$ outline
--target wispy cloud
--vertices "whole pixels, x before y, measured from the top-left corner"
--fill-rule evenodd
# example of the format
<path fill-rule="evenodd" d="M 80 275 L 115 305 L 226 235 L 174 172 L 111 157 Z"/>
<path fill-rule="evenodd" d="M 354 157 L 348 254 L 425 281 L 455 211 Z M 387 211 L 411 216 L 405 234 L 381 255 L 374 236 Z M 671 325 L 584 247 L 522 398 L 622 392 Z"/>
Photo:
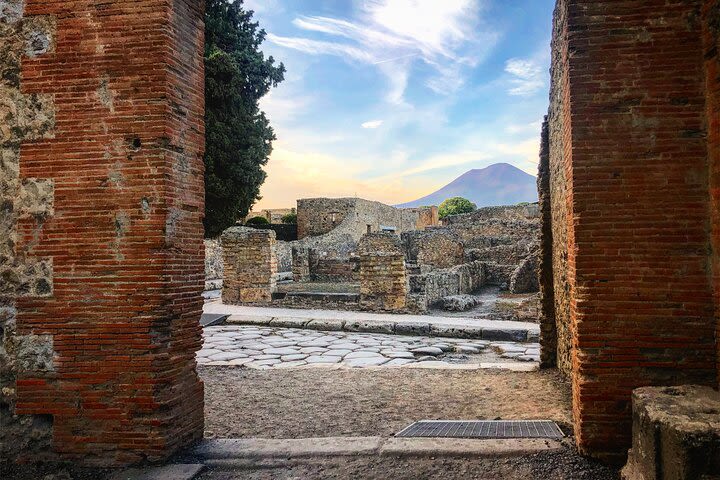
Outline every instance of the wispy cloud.
<path fill-rule="evenodd" d="M 372 121 L 368 121 L 361 124 L 361 127 L 365 129 L 375 129 L 379 127 L 384 123 L 383 120 L 374 120 Z"/>
<path fill-rule="evenodd" d="M 388 79 L 388 91 L 384 98 L 391 104 L 402 105 L 414 61 L 420 60 L 436 72 L 424 84 L 436 93 L 447 94 L 454 92 L 464 84 L 465 69 L 473 67 L 492 49 L 499 35 L 492 29 L 483 24 L 480 14 L 484 7 L 484 0 L 448 0 L 438 1 L 416 0 L 357 0 L 357 16 L 351 20 L 346 20 L 323 16 L 301 16 L 293 20 L 293 24 L 302 31 L 319 33 L 333 37 L 332 41 L 319 40 L 302 36 L 295 37 L 268 35 L 268 40 L 276 45 L 314 55 L 334 55 L 353 62 L 359 62 L 377 67 Z"/>
<path fill-rule="evenodd" d="M 506 61 L 505 71 L 512 76 L 509 83 L 514 86 L 508 90 L 509 94 L 515 96 L 529 96 L 534 94 L 541 90 L 545 87 L 545 79 L 543 67 L 539 61 L 532 59 L 521 59 L 515 58 Z"/>

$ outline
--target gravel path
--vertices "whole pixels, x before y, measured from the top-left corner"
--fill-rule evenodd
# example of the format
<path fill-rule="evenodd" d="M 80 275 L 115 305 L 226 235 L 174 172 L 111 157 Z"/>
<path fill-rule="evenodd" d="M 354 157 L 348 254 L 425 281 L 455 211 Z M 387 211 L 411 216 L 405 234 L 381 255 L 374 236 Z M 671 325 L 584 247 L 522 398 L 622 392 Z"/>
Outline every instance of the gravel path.
<path fill-rule="evenodd" d="M 500 360 L 508 361 L 539 362 L 539 343 L 493 342 L 478 340 L 406 336 L 341 332 L 327 332 L 301 329 L 243 326 L 221 326 L 204 328 L 204 345 L 198 356 L 198 364 L 233 366 L 242 366 L 259 369 L 322 366 L 336 364 L 354 368 L 383 366 L 390 367 L 411 366 L 420 362 L 434 362 L 423 365 L 441 367 L 447 364 L 473 364 L 495 363 Z"/>
<path fill-rule="evenodd" d="M 204 366 L 198 368 L 205 385 L 206 438 L 254 437 L 277 438 L 296 438 L 338 436 L 390 436 L 414 421 L 424 419 L 550 419 L 567 428 L 571 423 L 570 388 L 556 372 L 544 371 L 523 373 L 492 370 L 345 369 L 339 370 L 305 369 L 275 370 L 254 370 L 241 368 Z"/>

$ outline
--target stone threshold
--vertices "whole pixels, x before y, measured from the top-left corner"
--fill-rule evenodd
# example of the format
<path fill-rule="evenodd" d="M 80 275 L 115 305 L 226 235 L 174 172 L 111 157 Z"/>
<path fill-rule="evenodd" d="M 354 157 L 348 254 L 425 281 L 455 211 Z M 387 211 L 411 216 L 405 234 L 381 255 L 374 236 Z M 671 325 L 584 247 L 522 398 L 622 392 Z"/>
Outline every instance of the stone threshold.
<path fill-rule="evenodd" d="M 529 342 L 537 342 L 539 338 L 539 325 L 525 322 L 498 321 L 457 317 L 444 317 L 417 315 L 383 314 L 376 313 L 302 309 L 290 309 L 229 305 L 216 302 L 204 305 L 204 313 L 229 314 L 226 324 L 255 325 L 286 328 L 310 329 L 324 331 L 343 331 L 361 333 L 373 333 L 475 339 L 494 341 Z"/>
<path fill-rule="evenodd" d="M 360 456 L 433 457 L 493 458 L 528 455 L 542 452 L 562 450 L 562 441 L 551 439 L 475 439 L 451 438 L 343 437 L 323 437 L 319 438 L 287 439 L 245 438 L 233 439 L 205 439 L 190 452 L 191 456 L 210 466 L 231 466 L 238 462 L 270 460 L 287 460 L 323 457 Z"/>

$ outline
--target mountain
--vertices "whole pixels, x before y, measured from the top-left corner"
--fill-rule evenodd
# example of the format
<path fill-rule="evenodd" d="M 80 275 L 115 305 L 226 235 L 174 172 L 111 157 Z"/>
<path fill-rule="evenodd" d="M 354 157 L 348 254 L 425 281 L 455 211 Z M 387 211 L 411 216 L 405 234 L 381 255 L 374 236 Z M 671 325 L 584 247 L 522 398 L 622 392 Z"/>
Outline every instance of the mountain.
<path fill-rule="evenodd" d="M 396 206 L 406 208 L 433 205 L 438 205 L 445 199 L 458 196 L 466 198 L 474 203 L 479 207 L 502 205 L 511 205 L 523 202 L 538 202 L 538 195 L 535 177 L 507 163 L 497 163 L 482 169 L 476 169 L 470 170 L 435 192 L 414 201 L 409 202 Z"/>

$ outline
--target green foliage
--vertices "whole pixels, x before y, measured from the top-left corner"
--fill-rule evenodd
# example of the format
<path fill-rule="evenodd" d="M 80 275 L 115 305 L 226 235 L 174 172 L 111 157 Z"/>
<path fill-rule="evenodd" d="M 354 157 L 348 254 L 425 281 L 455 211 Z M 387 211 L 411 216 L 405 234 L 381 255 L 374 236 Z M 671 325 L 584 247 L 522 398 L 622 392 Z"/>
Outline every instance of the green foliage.
<path fill-rule="evenodd" d="M 477 208 L 476 205 L 463 197 L 452 197 L 442 202 L 439 207 L 439 217 L 442 219 L 452 215 L 474 212 Z"/>
<path fill-rule="evenodd" d="M 258 105 L 259 100 L 284 79 L 285 68 L 283 64 L 276 65 L 272 56 L 266 59 L 259 48 L 267 35 L 252 18 L 252 11 L 243 10 L 243 0 L 207 0 L 205 57 L 206 83 L 205 89 L 206 111 L 205 123 L 206 129 L 205 178 L 206 198 L 205 221 L 205 236 L 216 236 L 248 213 L 254 202 L 260 198 L 259 189 L 267 176 L 262 167 L 266 165 L 272 149 L 272 142 L 276 138 L 267 118 Z"/>
<path fill-rule="evenodd" d="M 289 213 L 287 214 L 282 216 L 281 219 L 282 223 L 287 224 L 297 224 L 297 214 L 295 213 Z"/>
<path fill-rule="evenodd" d="M 259 216 L 255 216 L 246 221 L 247 226 L 248 225 L 266 225 L 270 223 L 265 217 Z"/>

